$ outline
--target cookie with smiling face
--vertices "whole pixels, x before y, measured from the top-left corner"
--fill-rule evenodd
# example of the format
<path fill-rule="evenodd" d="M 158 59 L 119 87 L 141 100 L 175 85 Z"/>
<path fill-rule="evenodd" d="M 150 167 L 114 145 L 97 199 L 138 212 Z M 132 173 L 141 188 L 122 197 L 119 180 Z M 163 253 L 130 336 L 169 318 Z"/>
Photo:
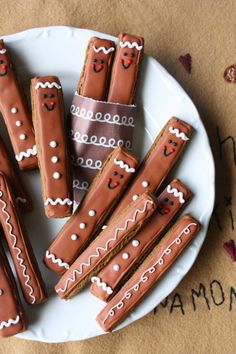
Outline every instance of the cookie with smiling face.
<path fill-rule="evenodd" d="M 61 84 L 58 78 L 54 76 L 47 76 L 43 77 L 37 77 L 31 80 L 31 91 L 33 118 L 39 162 L 43 192 L 44 205 L 46 214 L 49 218 L 54 217 L 60 218 L 71 215 L 72 211 L 72 185 L 69 166 L 69 159 L 66 138 L 64 115 L 64 108 L 62 90 Z"/>
<path fill-rule="evenodd" d="M 118 103 L 123 104 L 132 104 L 134 100 L 136 84 L 139 70 L 144 49 L 144 39 L 141 37 L 128 34 L 122 32 L 119 36 L 119 41 L 113 65 L 111 79 L 108 96 L 108 102 Z"/>
<path fill-rule="evenodd" d="M 173 221 L 173 219 L 187 203 L 192 195 L 189 189 L 180 181 L 174 178 L 171 182 L 157 198 L 157 209 L 149 221 L 117 254 L 102 270 L 91 279 L 92 283 L 93 283 L 90 288 L 90 292 L 99 298 L 104 301 L 109 301 L 117 292 L 151 250 L 154 244 L 158 242 L 165 231 Z"/>
<path fill-rule="evenodd" d="M 97 37 L 92 37 L 89 42 L 86 54 L 86 57 L 83 69 L 77 90 L 80 95 L 98 100 L 104 100 L 106 96 L 107 87 L 109 82 L 110 77 L 110 73 L 114 55 L 115 49 L 115 44 L 113 41 L 99 38 Z"/>
<path fill-rule="evenodd" d="M 8 50 L 5 46 L 3 40 L 0 40 L 0 110 L 3 116 L 9 135 L 15 155 L 17 161 L 20 169 L 25 170 L 34 168 L 38 165 L 37 161 L 35 140 L 32 123 L 30 114 L 26 104 L 25 98 L 20 87 L 14 70 L 8 54 Z"/>
<path fill-rule="evenodd" d="M 128 183 L 133 176 L 138 162 L 136 158 L 118 146 L 109 156 L 103 165 L 102 170 L 98 173 L 81 203 L 72 217 L 68 220 L 46 252 L 44 262 L 48 268 L 57 273 L 64 273 L 98 232 L 104 221 L 111 212 L 123 193 Z"/>

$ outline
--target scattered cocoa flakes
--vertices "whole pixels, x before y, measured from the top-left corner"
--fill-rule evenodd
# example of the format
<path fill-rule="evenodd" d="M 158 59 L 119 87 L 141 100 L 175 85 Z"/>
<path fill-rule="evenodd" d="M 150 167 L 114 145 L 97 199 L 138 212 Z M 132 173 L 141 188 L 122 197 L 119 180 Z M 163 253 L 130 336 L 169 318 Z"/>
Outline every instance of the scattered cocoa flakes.
<path fill-rule="evenodd" d="M 235 244 L 233 240 L 228 240 L 230 241 L 225 242 L 223 246 L 226 251 L 234 263 L 236 260 L 236 249 Z"/>
<path fill-rule="evenodd" d="M 223 77 L 224 77 L 225 81 L 232 83 L 236 83 L 236 64 L 233 64 L 231 65 L 225 69 Z"/>
<path fill-rule="evenodd" d="M 180 62 L 183 66 L 187 73 L 189 74 L 191 73 L 192 63 L 192 58 L 190 54 L 188 53 L 184 55 L 180 55 L 180 57 L 178 58 Z"/>

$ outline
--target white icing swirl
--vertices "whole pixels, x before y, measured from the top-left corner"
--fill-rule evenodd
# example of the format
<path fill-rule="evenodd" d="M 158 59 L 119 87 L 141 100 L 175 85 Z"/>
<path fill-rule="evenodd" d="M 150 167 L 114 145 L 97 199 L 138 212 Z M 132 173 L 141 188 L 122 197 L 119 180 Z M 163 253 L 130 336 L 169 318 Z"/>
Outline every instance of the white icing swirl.
<path fill-rule="evenodd" d="M 53 263 L 58 265 L 60 267 L 64 267 L 65 269 L 69 269 L 69 264 L 65 262 L 64 262 L 59 258 L 55 258 L 57 257 L 53 254 L 49 252 L 51 251 L 47 250 L 46 253 L 46 255 L 45 255 L 47 259 L 50 259 Z"/>
<path fill-rule="evenodd" d="M 13 319 L 11 318 L 6 321 L 4 321 L 0 322 L 0 330 L 2 330 L 4 328 L 9 328 L 10 326 L 18 324 L 20 320 L 20 316 L 18 314 L 15 319 Z"/>
<path fill-rule="evenodd" d="M 123 161 L 121 160 L 119 160 L 115 158 L 114 160 L 114 164 L 118 165 L 120 168 L 125 169 L 126 172 L 129 173 L 134 173 L 135 171 L 135 169 L 130 167 L 130 166 Z"/>
<path fill-rule="evenodd" d="M 19 162 L 23 160 L 23 158 L 28 158 L 32 156 L 36 156 L 37 154 L 36 144 L 35 146 L 34 144 L 33 148 L 30 148 L 25 151 L 20 152 L 18 155 L 15 155 L 16 160 Z"/>
<path fill-rule="evenodd" d="M 178 191 L 178 189 L 170 187 L 172 186 L 170 185 L 168 185 L 167 188 L 167 193 L 175 195 L 173 196 L 177 198 L 178 198 L 180 203 L 182 204 L 185 203 L 185 199 L 183 198 L 184 196 L 182 192 Z"/>
<path fill-rule="evenodd" d="M 169 132 L 173 134 L 178 138 L 180 138 L 184 141 L 188 141 L 189 139 L 187 135 L 183 132 L 179 132 L 181 131 L 177 128 L 175 128 L 172 126 L 170 127 L 169 128 Z"/>
<path fill-rule="evenodd" d="M 115 51 L 115 48 L 113 47 L 111 47 L 107 49 L 106 48 L 102 46 L 103 47 L 99 47 L 97 48 L 94 44 L 93 46 L 93 50 L 97 53 L 99 53 L 101 51 L 105 54 L 107 55 L 108 54 L 111 52 Z"/>
<path fill-rule="evenodd" d="M 96 276 L 94 276 L 91 278 L 91 282 L 93 283 L 97 283 L 95 284 L 103 290 L 103 291 L 107 292 L 108 295 L 111 295 L 113 292 L 112 288 L 108 286 L 105 282 L 102 282 L 100 278 Z"/>
<path fill-rule="evenodd" d="M 42 83 L 44 82 L 38 82 L 35 87 L 35 91 L 36 90 L 40 88 L 52 88 L 54 87 L 58 89 L 61 89 L 61 87 L 58 83 L 54 82 L 48 82 Z"/>
<path fill-rule="evenodd" d="M 138 43 L 136 42 L 132 42 L 132 43 L 129 41 L 124 41 L 126 42 L 120 41 L 119 44 L 121 48 L 125 48 L 126 47 L 131 48 L 129 49 L 135 48 L 139 51 L 143 49 L 143 46 L 142 45 L 138 45 Z"/>

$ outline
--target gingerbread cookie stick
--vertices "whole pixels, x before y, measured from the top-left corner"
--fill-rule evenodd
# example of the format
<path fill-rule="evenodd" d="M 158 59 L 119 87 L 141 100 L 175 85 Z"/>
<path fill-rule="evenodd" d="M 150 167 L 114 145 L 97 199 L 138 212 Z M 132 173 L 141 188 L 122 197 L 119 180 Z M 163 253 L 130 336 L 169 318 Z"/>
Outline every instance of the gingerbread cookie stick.
<path fill-rule="evenodd" d="M 32 102 L 33 120 L 36 136 L 36 140 L 43 191 L 43 195 L 46 217 L 65 217 L 71 215 L 72 211 L 72 183 L 70 173 L 68 152 L 66 140 L 66 135 L 64 119 L 64 108 L 61 83 L 57 77 L 53 76 L 47 76 L 43 77 L 36 77 L 31 80 L 31 92 Z"/>
<path fill-rule="evenodd" d="M 0 137 L 0 171 L 2 172 L 9 177 L 15 197 L 16 197 L 16 202 L 18 203 L 20 210 L 22 210 L 25 212 L 31 211 L 33 207 L 31 199 L 24 188 L 24 187 L 21 180 L 19 176 L 10 160 L 10 158 L 8 152 L 2 139 Z"/>
<path fill-rule="evenodd" d="M 109 156 L 103 165 L 102 170 L 98 173 L 81 203 L 72 217 L 68 220 L 46 252 L 44 260 L 46 266 L 53 271 L 61 274 L 65 272 L 95 235 L 97 231 L 102 226 L 105 219 L 113 209 L 133 175 L 138 162 L 136 158 L 122 148 L 117 147 Z"/>
<path fill-rule="evenodd" d="M 174 179 L 157 198 L 157 208 L 151 219 L 149 221 L 128 243 L 125 247 L 121 249 L 119 253 L 95 276 L 91 278 L 92 284 L 89 291 L 104 301 L 109 301 L 134 271 L 140 263 L 147 255 L 154 244 L 158 242 L 158 241 L 172 221 L 174 217 L 183 207 L 189 199 L 191 195 L 191 193 L 187 187 L 178 180 Z"/>
<path fill-rule="evenodd" d="M 27 325 L 24 310 L 21 303 L 16 284 L 11 270 L 1 244 L 0 245 L 0 336 L 4 337 L 8 337 L 16 334 L 26 330 Z"/>
<path fill-rule="evenodd" d="M 92 37 L 89 42 L 87 49 L 85 62 L 79 83 L 77 89 L 77 91 L 80 95 L 98 100 L 105 100 L 107 88 L 110 76 L 111 67 L 114 55 L 115 49 L 115 44 L 113 41 L 96 37 Z"/>
<path fill-rule="evenodd" d="M 0 40 L 0 110 L 3 116 L 11 141 L 14 150 L 15 156 L 21 170 L 31 169 L 37 167 L 36 146 L 31 117 L 26 104 L 24 96 L 19 86 L 12 64 L 8 55 L 8 51 L 5 46 L 3 40 Z"/>
<path fill-rule="evenodd" d="M 133 202 L 121 213 L 117 217 L 112 224 L 105 229 L 89 246 L 77 259 L 70 268 L 63 276 L 55 287 L 55 289 L 61 299 L 66 299 L 70 298 L 77 293 L 83 288 L 93 275 L 97 273 L 119 250 L 122 247 L 128 242 L 131 237 L 135 235 L 153 213 L 156 208 L 156 204 L 155 197 L 148 193 L 144 193 L 139 199 Z"/>
<path fill-rule="evenodd" d="M 119 36 L 119 41 L 113 65 L 111 79 L 108 96 L 108 102 L 111 102 L 129 105 L 133 103 L 134 100 L 136 84 L 139 70 L 144 49 L 144 39 L 141 37 L 128 34 L 122 32 Z"/>
<path fill-rule="evenodd" d="M 99 314 L 97 317 L 97 321 L 104 331 L 110 331 L 130 313 L 133 309 L 151 289 L 165 272 L 166 272 L 179 256 L 193 238 L 198 232 L 200 228 L 200 223 L 189 215 L 186 215 L 180 219 L 164 237 L 130 279 L 110 302 L 105 307 Z"/>
<path fill-rule="evenodd" d="M 24 229 L 24 226 L 19 214 L 13 195 L 12 191 L 7 179 L 4 174 L 0 173 L 0 220 L 8 246 L 19 280 L 25 300 L 29 304 L 37 304 L 43 302 L 47 297 L 44 284 L 29 240 Z"/>
<path fill-rule="evenodd" d="M 149 151 L 140 166 L 136 175 L 135 179 L 123 198 L 113 213 L 111 219 L 131 201 L 135 199 L 146 190 L 149 190 L 154 193 L 158 190 L 165 179 L 177 161 L 184 149 L 192 134 L 192 127 L 184 121 L 174 117 L 170 119 L 158 136 L 156 138 Z"/>

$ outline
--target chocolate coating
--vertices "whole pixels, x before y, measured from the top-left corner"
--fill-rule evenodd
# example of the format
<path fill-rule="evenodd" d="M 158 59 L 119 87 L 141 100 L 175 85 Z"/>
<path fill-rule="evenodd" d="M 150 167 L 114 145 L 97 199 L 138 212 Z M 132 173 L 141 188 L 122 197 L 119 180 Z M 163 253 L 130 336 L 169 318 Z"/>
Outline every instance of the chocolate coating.
<path fill-rule="evenodd" d="M 4 252 L 2 245 L 0 243 L 0 336 L 5 337 L 12 336 L 25 330 L 27 326 L 27 322 L 24 310 L 21 303 L 16 284 L 11 270 L 7 259 Z"/>
<path fill-rule="evenodd" d="M 108 84 L 110 76 L 111 67 L 114 55 L 115 49 L 115 44 L 113 41 L 99 38 L 97 37 L 92 37 L 89 42 L 87 49 L 85 61 L 83 69 L 77 90 L 80 95 L 98 100 L 105 100 L 106 95 L 106 91 Z"/>
<path fill-rule="evenodd" d="M 139 195 L 146 190 L 148 190 L 154 193 L 158 190 L 182 153 L 188 140 L 183 140 L 184 137 L 190 139 L 193 130 L 191 126 L 185 122 L 177 118 L 173 117 L 168 122 L 161 132 L 156 138 L 149 151 L 140 166 L 132 184 L 113 213 L 111 219 L 131 201 L 134 196 Z M 146 188 L 143 184 L 144 180 L 149 184 Z M 170 132 L 171 127 L 174 129 L 175 133 Z"/>
<path fill-rule="evenodd" d="M 22 219 L 20 217 L 13 193 L 9 184 L 7 178 L 4 174 L 0 173 L 0 221 L 16 271 L 25 300 L 29 304 L 37 304 L 43 302 L 47 297 L 44 283 L 43 282 L 40 271 L 29 240 L 26 234 Z"/>
<path fill-rule="evenodd" d="M 101 233 L 76 260 L 72 265 L 68 271 L 64 274 L 55 287 L 55 289 L 60 298 L 67 299 L 79 292 L 86 284 L 92 276 L 98 272 L 117 252 L 124 244 L 128 242 L 131 237 L 135 235 L 142 226 L 153 213 L 156 207 L 155 197 L 152 196 L 148 193 L 144 193 L 142 196 L 128 206 L 117 218 L 113 223 L 104 230 Z"/>
<path fill-rule="evenodd" d="M 136 84 L 139 70 L 144 49 L 144 39 L 141 37 L 128 34 L 124 33 L 121 33 L 118 38 L 119 38 L 119 42 L 114 61 L 112 71 L 111 79 L 107 101 L 110 102 L 125 104 L 131 104 L 134 100 Z M 124 47 L 120 46 L 123 42 Z"/>
<path fill-rule="evenodd" d="M 45 210 L 46 215 L 50 218 L 55 217 L 60 218 L 71 215 L 73 202 L 72 197 L 72 184 L 69 165 L 69 159 L 66 138 L 66 132 L 64 118 L 64 108 L 61 84 L 58 78 L 54 76 L 46 76 L 42 77 L 36 77 L 31 80 L 31 89 L 33 120 L 36 136 L 36 140 L 41 177 Z"/>
<path fill-rule="evenodd" d="M 18 82 L 9 57 L 5 46 L 3 40 L 0 40 L 0 110 L 3 116 L 10 138 L 14 152 L 19 164 L 19 168 L 23 170 L 35 168 L 38 167 L 35 146 L 35 140 L 31 117 L 27 107 L 25 99 Z M 20 122 L 18 126 L 16 122 Z"/>
<path fill-rule="evenodd" d="M 105 162 L 102 169 L 97 175 L 84 198 L 76 211 L 60 231 L 46 253 L 44 260 L 45 265 L 54 272 L 60 273 L 64 273 L 68 267 L 72 264 L 85 247 L 92 239 L 98 230 L 102 225 L 105 219 L 113 209 L 133 175 L 134 170 L 138 163 L 136 158 L 118 146 L 109 156 Z M 91 217 L 88 212 L 94 209 L 95 215 Z M 76 235 L 78 239 L 72 240 L 71 235 Z M 85 228 L 81 230 L 80 223 L 85 224 Z M 115 159 L 121 162 L 118 164 L 114 162 Z M 110 186 L 115 187 L 110 189 Z"/>
<path fill-rule="evenodd" d="M 122 284 L 134 271 L 140 263 L 143 258 L 148 254 L 155 243 L 157 243 L 173 219 L 190 198 L 191 194 L 189 190 L 181 181 L 174 179 L 157 198 L 157 209 L 148 222 L 127 244 L 96 276 L 100 280 L 93 282 L 90 288 L 91 293 L 98 297 L 103 301 L 107 301 L 114 296 Z M 184 199 L 184 203 L 181 203 L 179 196 L 182 193 Z M 114 271 L 114 266 L 119 265 L 119 271 Z M 109 286 L 113 292 L 111 295 L 107 290 Z M 176 190 L 175 194 L 169 192 L 169 185 L 172 191 Z M 105 282 L 106 287 L 100 285 Z"/>
<path fill-rule="evenodd" d="M 111 331 L 119 322 L 123 320 L 151 289 L 165 272 L 168 270 L 199 230 L 200 226 L 199 222 L 197 221 L 189 215 L 185 215 L 178 221 L 164 237 L 133 275 L 117 294 L 104 308 L 97 316 L 97 321 L 104 331 Z"/>

